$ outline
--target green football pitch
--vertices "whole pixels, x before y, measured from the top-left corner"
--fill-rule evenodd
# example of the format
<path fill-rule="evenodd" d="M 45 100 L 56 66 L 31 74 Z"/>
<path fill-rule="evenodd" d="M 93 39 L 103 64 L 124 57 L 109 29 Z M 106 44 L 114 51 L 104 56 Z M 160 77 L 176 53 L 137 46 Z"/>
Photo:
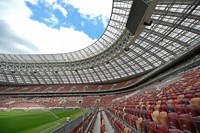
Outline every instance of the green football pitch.
<path fill-rule="evenodd" d="M 82 110 L 64 110 L 66 111 L 59 110 L 56 110 L 52 111 L 16 111 L 4 112 L 0 112 L 0 133 L 48 133 L 60 127 L 66 123 L 66 116 L 70 116 L 71 120 L 73 120 L 87 112 L 88 111 Z"/>

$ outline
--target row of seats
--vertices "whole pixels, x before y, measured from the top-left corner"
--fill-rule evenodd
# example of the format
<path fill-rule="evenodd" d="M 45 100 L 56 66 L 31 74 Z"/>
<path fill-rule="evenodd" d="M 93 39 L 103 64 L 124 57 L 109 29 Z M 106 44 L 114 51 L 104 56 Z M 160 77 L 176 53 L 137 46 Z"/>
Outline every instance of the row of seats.
<path fill-rule="evenodd" d="M 25 108 L 34 107 L 41 107 L 45 108 L 54 107 L 81 107 L 86 108 L 95 107 L 99 107 L 103 106 L 110 105 L 112 100 L 122 96 L 126 94 L 118 94 L 120 95 L 106 96 L 96 96 L 78 97 L 60 97 L 42 98 L 0 98 L 0 108 L 8 108 L 21 107 Z"/>
<path fill-rule="evenodd" d="M 196 98 L 200 96 L 199 89 L 200 87 L 200 73 L 198 73 L 198 80 L 195 80 L 195 84 L 198 83 L 199 85 L 194 88 L 191 87 L 191 84 L 188 83 L 187 80 L 185 80 L 186 77 L 181 79 L 181 81 L 180 80 L 169 85 L 158 90 L 155 90 L 151 92 L 147 92 L 140 94 L 133 95 L 133 96 L 123 101 L 119 101 L 122 102 L 116 106 L 127 107 L 146 106 L 146 108 L 153 106 L 158 106 L 166 104 L 169 105 L 171 104 L 172 105 L 184 104 L 185 105 L 189 104 L 194 105 L 200 105 L 199 98 Z M 186 88 L 181 88 L 181 91 L 179 92 L 173 92 L 174 89 L 171 89 L 172 85 L 176 88 L 181 87 L 176 85 L 179 84 L 181 82 L 184 82 L 185 86 L 184 87 Z M 169 95 L 166 95 L 167 92 L 170 92 Z M 190 76 L 190 78 L 195 78 L 192 76 Z M 117 103 L 119 103 L 118 100 Z M 189 88 L 187 87 L 190 86 Z M 200 72 L 200 69 L 199 70 Z M 180 95 L 177 95 L 178 94 Z"/>
<path fill-rule="evenodd" d="M 91 123 L 90 123 L 88 128 L 87 133 L 92 133 L 93 132 L 93 128 L 96 120 L 97 118 L 97 114 L 94 114 L 92 120 L 91 118 Z"/>
<path fill-rule="evenodd" d="M 145 106 L 145 105 L 133 107 L 118 107 L 114 106 L 113 108 L 115 108 L 117 110 L 123 111 L 127 113 L 136 115 L 146 118 L 148 118 L 148 115 L 152 113 L 154 111 L 160 111 L 158 112 L 164 111 L 168 113 L 175 112 L 180 115 L 180 114 L 184 114 L 186 113 L 190 114 L 194 117 L 200 115 L 200 108 L 199 108 L 200 106 L 198 105 L 191 104 L 187 105 L 181 104 L 176 105 L 168 104 L 170 105 L 164 104 L 160 105 L 149 105 Z M 200 100 L 200 98 L 197 99 Z"/>
<path fill-rule="evenodd" d="M 97 115 L 96 112 L 91 112 L 88 116 L 83 119 L 77 126 L 71 129 L 72 130 L 68 132 L 71 133 L 85 133 L 85 131 L 89 132 L 91 131 L 87 131 L 91 128 L 89 128 L 91 123 L 89 123 L 93 120 L 91 119 L 94 119 L 94 116 Z"/>
<path fill-rule="evenodd" d="M 123 125 L 125 124 L 123 123 L 118 119 L 117 118 L 117 117 L 111 114 L 108 110 L 104 110 L 106 115 L 107 115 L 107 116 L 109 120 L 109 121 L 114 128 L 116 133 L 134 133 L 134 131 L 126 126 L 127 125 Z"/>
<path fill-rule="evenodd" d="M 102 112 L 100 112 L 100 132 L 102 133 L 106 133 L 105 123 L 103 117 Z"/>
<path fill-rule="evenodd" d="M 0 86 L 0 92 L 11 92 L 9 93 L 16 92 L 79 92 L 94 91 L 111 90 L 119 89 L 123 87 L 129 86 L 133 84 L 139 80 L 139 78 L 137 78 L 127 81 L 111 84 L 93 85 L 87 84 L 89 85 L 48 85 L 30 86 Z"/>
<path fill-rule="evenodd" d="M 153 121 L 150 119 L 144 119 L 141 117 L 136 116 L 134 115 L 128 114 L 118 111 L 112 112 L 115 110 L 109 109 L 109 111 L 113 113 L 116 116 L 121 118 L 125 122 L 131 126 L 137 131 L 135 132 L 148 133 L 185 133 L 180 129 L 176 129 L 170 128 L 167 126 L 161 123 L 156 123 L 158 122 Z"/>

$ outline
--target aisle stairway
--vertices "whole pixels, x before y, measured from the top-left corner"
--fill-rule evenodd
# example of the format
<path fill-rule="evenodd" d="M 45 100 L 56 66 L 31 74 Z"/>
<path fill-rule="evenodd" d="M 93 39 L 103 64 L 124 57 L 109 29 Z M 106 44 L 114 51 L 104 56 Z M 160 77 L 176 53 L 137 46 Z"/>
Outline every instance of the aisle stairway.
<path fill-rule="evenodd" d="M 106 133 L 114 133 L 114 130 L 107 117 L 104 111 L 103 110 L 102 114 L 105 125 L 106 131 Z M 100 111 L 97 115 L 97 116 L 93 129 L 93 133 L 100 133 L 101 132 L 100 127 L 101 126 L 100 119 L 100 113 L 101 113 Z"/>
<path fill-rule="evenodd" d="M 98 113 L 97 116 L 94 126 L 93 131 L 93 133 L 100 133 L 100 113 Z"/>
<path fill-rule="evenodd" d="M 104 111 L 102 113 L 105 124 L 106 129 L 106 133 L 114 133 L 114 130 L 107 117 Z"/>

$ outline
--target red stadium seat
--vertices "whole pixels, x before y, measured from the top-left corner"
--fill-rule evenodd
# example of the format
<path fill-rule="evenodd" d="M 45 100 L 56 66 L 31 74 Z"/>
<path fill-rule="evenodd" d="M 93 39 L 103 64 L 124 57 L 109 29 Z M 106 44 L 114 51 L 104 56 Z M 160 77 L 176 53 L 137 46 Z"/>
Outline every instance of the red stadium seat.
<path fill-rule="evenodd" d="M 186 105 L 185 108 L 186 113 L 190 114 L 194 117 L 200 115 L 200 113 L 198 107 L 194 105 Z"/>
<path fill-rule="evenodd" d="M 162 104 L 160 107 L 160 111 L 167 111 L 167 105 L 166 104 Z"/>
<path fill-rule="evenodd" d="M 179 115 L 179 117 L 177 119 L 181 129 L 182 130 L 186 132 L 196 133 L 195 127 L 194 126 L 192 122 L 193 118 L 192 119 L 192 115 L 188 114 L 183 114 Z"/>
<path fill-rule="evenodd" d="M 198 117 L 194 117 L 193 120 L 193 124 L 195 128 L 197 133 L 200 133 L 200 116 L 196 116 Z"/>
<path fill-rule="evenodd" d="M 164 133 L 164 132 L 161 131 L 162 130 L 154 129 L 154 133 Z M 166 133 L 166 132 L 165 133 Z M 168 132 L 167 132 L 168 133 Z"/>
<path fill-rule="evenodd" d="M 185 97 L 186 98 L 190 99 L 194 97 L 194 94 L 192 93 L 188 93 L 190 94 L 186 94 Z"/>
<path fill-rule="evenodd" d="M 153 120 L 151 116 L 151 115 L 153 112 L 153 110 L 150 110 L 146 112 L 146 119 L 150 119 Z"/>
<path fill-rule="evenodd" d="M 149 133 L 147 131 L 147 127 L 146 127 L 149 123 L 151 120 L 149 119 L 145 119 L 147 120 L 143 120 L 141 126 L 141 132 L 144 133 Z"/>
<path fill-rule="evenodd" d="M 167 105 L 166 109 L 168 113 L 175 112 L 174 107 L 172 104 L 168 104 L 170 105 Z"/>
<path fill-rule="evenodd" d="M 200 89 L 197 90 L 199 91 L 195 93 L 194 96 L 195 97 L 200 97 Z"/>
<path fill-rule="evenodd" d="M 187 98 L 183 98 L 185 99 L 181 99 L 180 103 L 186 105 L 190 104 L 189 103 L 189 99 Z"/>
<path fill-rule="evenodd" d="M 149 122 L 149 125 L 145 126 L 147 127 L 147 132 L 150 133 L 155 133 L 156 125 L 156 123 L 154 122 Z"/>
<path fill-rule="evenodd" d="M 144 119 L 146 119 L 146 115 L 147 111 L 146 110 L 142 110 L 141 113 L 141 117 Z"/>
<path fill-rule="evenodd" d="M 176 104 L 174 105 L 179 104 L 180 104 L 180 99 L 175 99 L 174 101 L 173 99 L 173 104 Z"/>
<path fill-rule="evenodd" d="M 178 114 L 173 112 L 174 113 L 169 113 L 167 116 L 168 121 L 170 129 L 171 128 L 176 129 L 180 129 L 180 128 L 179 124 L 177 120 L 178 116 Z"/>
<path fill-rule="evenodd" d="M 165 125 L 157 125 L 156 130 L 155 128 L 155 133 L 168 133 L 168 127 Z"/>
<path fill-rule="evenodd" d="M 127 121 L 130 125 L 134 125 L 133 124 L 134 115 L 128 115 L 127 117 Z"/>
<path fill-rule="evenodd" d="M 180 105 L 175 105 L 174 108 L 175 111 L 178 115 L 186 113 L 185 110 L 185 105 L 179 104 Z"/>
<path fill-rule="evenodd" d="M 169 129 L 169 132 L 167 133 L 183 133 L 185 132 L 179 129 Z"/>

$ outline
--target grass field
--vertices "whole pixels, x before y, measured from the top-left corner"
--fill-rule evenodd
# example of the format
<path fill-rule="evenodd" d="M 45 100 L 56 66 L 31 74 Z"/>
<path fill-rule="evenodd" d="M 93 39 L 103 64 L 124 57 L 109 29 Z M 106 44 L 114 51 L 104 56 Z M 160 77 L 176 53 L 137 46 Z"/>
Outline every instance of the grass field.
<path fill-rule="evenodd" d="M 18 111 L 4 112 L 0 112 L 0 133 L 48 133 L 56 129 L 66 123 L 66 116 L 70 115 L 71 120 L 75 119 L 81 115 L 82 115 L 87 112 L 86 111 L 80 110 L 71 110 L 65 111 L 59 110 L 56 110 L 52 111 Z"/>

